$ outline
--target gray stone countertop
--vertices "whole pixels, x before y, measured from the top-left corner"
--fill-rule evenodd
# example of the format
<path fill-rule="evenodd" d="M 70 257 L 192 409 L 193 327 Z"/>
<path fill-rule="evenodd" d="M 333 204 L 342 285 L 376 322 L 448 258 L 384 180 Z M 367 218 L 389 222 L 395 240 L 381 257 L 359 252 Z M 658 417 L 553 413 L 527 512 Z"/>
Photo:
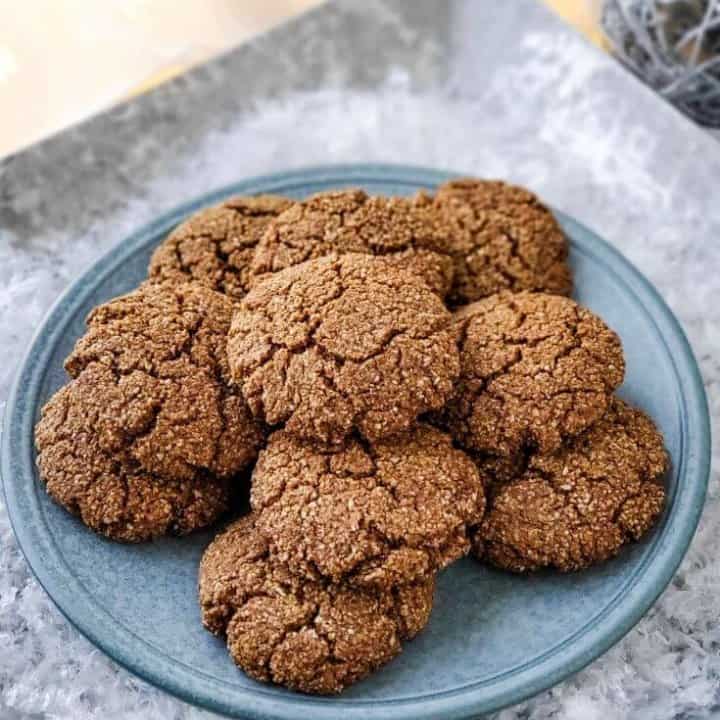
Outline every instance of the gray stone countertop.
<path fill-rule="evenodd" d="M 155 90 L 19 154 L 0 160 L 0 411 L 21 355 L 48 306 L 76 275 L 111 246 L 159 214 L 210 189 L 252 175 L 308 165 L 357 161 L 417 164 L 505 178 L 531 187 L 549 202 L 594 228 L 644 271 L 682 321 L 702 368 L 714 420 L 720 412 L 720 200 L 720 145 L 532 0 L 496 3 L 473 0 L 350 0 L 326 5 Z M 715 469 L 700 529 L 675 580 L 645 619 L 605 656 L 554 689 L 499 714 L 502 719 L 710 718 L 720 713 L 720 600 L 720 506 Z M 114 664 L 69 626 L 31 576 L 14 539 L 0 499 L 0 717 L 6 720 L 53 718 L 199 718 L 211 716 L 154 689 Z"/>

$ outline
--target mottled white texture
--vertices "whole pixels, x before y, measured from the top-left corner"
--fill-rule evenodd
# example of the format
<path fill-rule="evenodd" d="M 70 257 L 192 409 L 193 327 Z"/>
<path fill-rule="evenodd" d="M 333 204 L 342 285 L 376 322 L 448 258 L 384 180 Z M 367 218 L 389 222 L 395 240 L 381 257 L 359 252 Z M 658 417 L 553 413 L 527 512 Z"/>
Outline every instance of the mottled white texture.
<path fill-rule="evenodd" d="M 470 32 L 477 6 L 465 3 L 455 19 L 455 50 L 445 82 L 435 90 L 418 92 L 405 68 L 391 68 L 381 86 L 368 90 L 338 88 L 286 94 L 279 100 L 257 100 L 252 110 L 210 133 L 168 171 L 144 178 L 128 177 L 105 211 L 90 210 L 81 235 L 70 240 L 61 229 L 40 232 L 29 241 L 0 226 L 0 353 L 0 405 L 4 405 L 11 378 L 42 315 L 64 287 L 96 257 L 154 215 L 207 190 L 254 174 L 319 163 L 368 161 L 413 163 L 508 179 L 528 185 L 552 203 L 594 228 L 643 269 L 683 322 L 703 371 L 714 421 L 720 417 L 720 302 L 720 212 L 711 200 L 720 180 L 720 147 L 669 108 L 581 40 L 553 23 L 525 35 L 485 83 L 477 80 L 483 52 Z M 646 720 L 713 717 L 720 707 L 720 627 L 717 620 L 720 594 L 720 507 L 715 469 L 701 528 L 675 580 L 648 616 L 603 658 L 560 686 L 497 716 L 503 720 L 565 718 Z M 3 506 L 0 524 L 0 718 L 127 719 L 211 717 L 152 688 L 117 667 L 68 626 L 31 575 L 14 541 Z M 14 199 L 16 209 L 42 207 L 42 190 L 34 186 Z M 384 22 L 402 22 L 391 14 Z"/>

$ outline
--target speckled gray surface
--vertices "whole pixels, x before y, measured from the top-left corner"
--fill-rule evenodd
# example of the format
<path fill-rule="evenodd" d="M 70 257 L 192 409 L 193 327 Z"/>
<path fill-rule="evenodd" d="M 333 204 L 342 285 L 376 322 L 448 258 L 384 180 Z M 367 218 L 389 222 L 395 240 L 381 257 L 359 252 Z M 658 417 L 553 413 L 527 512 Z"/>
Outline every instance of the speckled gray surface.
<path fill-rule="evenodd" d="M 531 0 L 500 3 L 418 1 L 372 2 L 357 0 L 326 6 L 161 88 L 12 158 L 0 160 L 0 406 L 4 403 L 18 361 L 43 313 L 73 277 L 106 249 L 158 214 L 204 191 L 245 176 L 311 164 L 366 161 L 417 163 L 506 178 L 529 185 L 552 203 L 594 228 L 644 270 L 683 322 L 704 374 L 714 420 L 720 412 L 720 306 L 720 219 L 716 189 L 720 179 L 720 146 Z M 720 713 L 720 564 L 716 550 L 720 537 L 720 501 L 715 470 L 700 530 L 674 582 L 648 616 L 610 653 L 555 689 L 500 714 L 502 720 L 518 718 L 707 718 Z M 113 664 L 68 626 L 33 579 L 14 541 L 3 506 L 0 518 L 0 718 L 11 720 L 49 718 L 198 718 L 210 716 L 149 687 Z"/>

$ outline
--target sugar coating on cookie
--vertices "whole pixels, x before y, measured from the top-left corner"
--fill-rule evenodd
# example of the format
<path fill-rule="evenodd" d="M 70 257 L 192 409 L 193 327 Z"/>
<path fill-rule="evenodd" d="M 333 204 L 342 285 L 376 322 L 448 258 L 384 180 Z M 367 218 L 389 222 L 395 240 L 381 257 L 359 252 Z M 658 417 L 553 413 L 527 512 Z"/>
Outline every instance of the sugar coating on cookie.
<path fill-rule="evenodd" d="M 371 440 L 407 430 L 420 413 L 441 407 L 450 395 L 459 370 L 456 330 L 452 326 L 452 318 L 438 297 L 414 276 L 377 257 L 355 254 L 319 258 L 281 271 L 256 287 L 244 298 L 234 316 L 228 342 L 228 356 L 233 375 L 254 414 L 271 425 L 285 424 L 286 429 L 298 437 L 336 443 L 355 429 Z"/>
<path fill-rule="evenodd" d="M 194 281 L 236 299 L 242 298 L 249 289 L 250 265 L 257 244 L 270 221 L 291 206 L 292 200 L 270 194 L 251 197 L 233 197 L 217 205 L 197 212 L 173 230 L 154 252 L 149 267 L 150 281 Z"/>
<path fill-rule="evenodd" d="M 165 534 L 185 534 L 210 524 L 228 508 L 229 494 L 228 482 L 208 475 L 188 479 L 168 480 L 140 470 L 136 465 L 123 463 L 108 449 L 114 445 L 114 440 L 103 432 L 108 407 L 102 389 L 108 370 L 97 363 L 58 391 L 44 407 L 36 431 L 37 460 L 40 477 L 52 498 L 83 521 L 90 528 L 113 539 L 128 542 L 146 541 Z"/>
<path fill-rule="evenodd" d="M 345 190 L 322 193 L 294 205 L 271 223 L 257 246 L 252 265 L 252 272 L 261 278 L 302 262 L 332 253 L 341 254 L 351 252 L 383 256 L 391 263 L 416 273 L 437 293 L 444 297 L 450 288 L 453 274 L 453 264 L 448 245 L 449 230 L 443 217 L 431 204 L 415 202 L 409 198 L 369 196 L 362 190 Z"/>
<path fill-rule="evenodd" d="M 413 581 L 445 566 L 464 555 L 470 549 L 466 526 L 478 523 L 484 512 L 485 501 L 482 485 L 472 460 L 464 453 L 454 448 L 450 436 L 424 424 L 418 424 L 408 434 L 372 444 L 351 439 L 341 448 L 324 449 L 299 442 L 283 430 L 272 434 L 259 458 L 253 474 L 251 504 L 257 516 L 257 527 L 267 539 L 274 558 L 306 577 L 385 588 Z"/>
<path fill-rule="evenodd" d="M 603 415 L 614 391 L 624 379 L 624 360 L 620 339 L 601 319 L 569 298 L 541 293 L 500 293 L 465 307 L 455 314 L 460 340 L 461 374 L 453 398 L 446 407 L 444 421 L 457 442 L 471 450 L 508 457 L 528 449 L 547 453 L 557 450 L 564 438 L 580 433 Z"/>
<path fill-rule="evenodd" d="M 455 264 L 454 282 L 447 301 L 454 305 L 469 303 L 503 290 L 518 291 L 526 290 L 568 295 L 572 288 L 571 272 L 567 262 L 568 243 L 559 225 L 550 211 L 534 194 L 524 188 L 496 181 L 467 178 L 454 180 L 439 186 L 433 203 L 451 229 L 451 246 Z"/>
<path fill-rule="evenodd" d="M 280 684 L 306 693 L 333 694 L 361 679 L 399 654 L 402 642 L 415 636 L 427 623 L 432 606 L 435 577 L 429 576 L 416 583 L 385 592 L 367 591 L 301 579 L 270 559 L 266 540 L 255 530 L 253 515 L 248 515 L 235 522 L 212 542 L 202 558 L 199 576 L 199 592 L 203 623 L 214 634 L 226 637 L 229 652 L 238 666 L 254 679 Z"/>
<path fill-rule="evenodd" d="M 195 284 L 148 285 L 98 307 L 89 314 L 86 334 L 79 339 L 66 362 L 65 368 L 74 378 L 93 369 L 94 383 L 85 382 L 78 387 L 76 395 L 84 394 L 83 403 L 98 407 L 96 434 L 103 449 L 127 460 L 145 471 L 170 479 L 187 479 L 206 471 L 221 477 L 228 477 L 244 469 L 255 459 L 264 436 L 239 392 L 231 387 L 225 346 L 234 304 L 225 296 Z"/>
<path fill-rule="evenodd" d="M 615 398 L 604 417 L 583 434 L 572 439 L 556 454 L 532 456 L 526 471 L 515 480 L 502 486 L 474 537 L 474 553 L 500 567 L 519 572 L 551 567 L 564 571 L 578 570 L 606 560 L 615 555 L 624 544 L 638 539 L 652 527 L 662 510 L 665 494 L 662 479 L 668 467 L 668 459 L 661 434 L 645 414 Z"/>

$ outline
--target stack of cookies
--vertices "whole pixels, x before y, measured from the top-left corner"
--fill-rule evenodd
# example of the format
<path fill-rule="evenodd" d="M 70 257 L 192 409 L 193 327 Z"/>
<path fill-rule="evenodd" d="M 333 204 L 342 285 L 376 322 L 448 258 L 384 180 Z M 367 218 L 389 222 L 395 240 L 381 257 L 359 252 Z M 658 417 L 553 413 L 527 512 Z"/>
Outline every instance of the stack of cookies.
<path fill-rule="evenodd" d="M 434 194 L 407 198 L 370 197 L 358 189 L 325 193 L 301 202 L 275 197 L 235 198 L 194 215 L 165 238 L 151 260 L 148 278 L 136 291 L 96 308 L 65 366 L 73 379 L 48 401 L 36 430 L 39 472 L 51 496 L 96 531 L 119 541 L 142 541 L 166 534 L 184 534 L 238 512 L 249 492 L 250 511 L 226 525 L 206 550 L 200 569 L 200 602 L 204 626 L 225 640 L 235 662 L 252 677 L 312 693 L 336 693 L 391 660 L 429 621 L 437 572 L 472 551 L 479 560 L 510 571 L 579 570 L 609 558 L 650 529 L 662 510 L 667 454 L 652 420 L 614 395 L 624 376 L 623 350 L 616 334 L 599 318 L 567 297 L 572 287 L 566 239 L 550 211 L 529 191 L 500 182 L 469 179 L 447 182 Z"/>

